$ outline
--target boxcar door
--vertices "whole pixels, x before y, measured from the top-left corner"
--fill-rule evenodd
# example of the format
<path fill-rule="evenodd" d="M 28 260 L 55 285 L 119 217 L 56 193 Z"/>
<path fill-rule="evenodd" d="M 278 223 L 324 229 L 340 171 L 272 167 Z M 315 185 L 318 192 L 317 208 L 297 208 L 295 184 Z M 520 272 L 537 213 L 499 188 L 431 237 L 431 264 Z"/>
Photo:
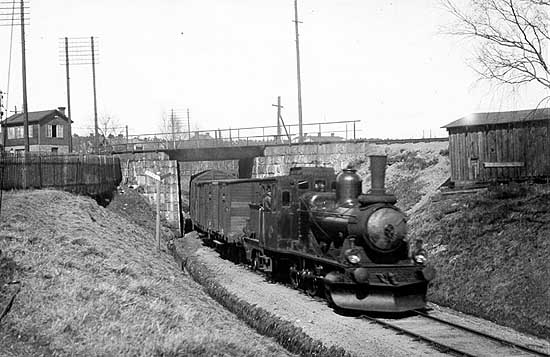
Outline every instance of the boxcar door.
<path fill-rule="evenodd" d="M 219 189 L 219 185 L 218 181 L 213 181 L 211 187 L 211 212 L 210 216 L 212 221 L 211 228 L 214 231 L 219 233 L 219 212 L 220 204 Z"/>

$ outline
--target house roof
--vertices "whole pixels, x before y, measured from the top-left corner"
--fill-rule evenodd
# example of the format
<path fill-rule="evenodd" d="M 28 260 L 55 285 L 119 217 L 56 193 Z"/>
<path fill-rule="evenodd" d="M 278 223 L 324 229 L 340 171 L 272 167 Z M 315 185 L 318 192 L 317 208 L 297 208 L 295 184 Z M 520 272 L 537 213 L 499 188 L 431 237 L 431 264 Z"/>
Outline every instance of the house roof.
<path fill-rule="evenodd" d="M 28 124 L 39 122 L 49 116 L 55 114 L 67 120 L 69 119 L 57 109 L 52 110 L 38 111 L 32 112 L 28 112 Z M 0 123 L 3 125 L 11 125 L 24 124 L 24 116 L 22 112 L 13 115 L 7 118 Z"/>
<path fill-rule="evenodd" d="M 550 108 L 540 108 L 538 109 L 534 109 L 515 111 L 498 112 L 474 113 L 454 121 L 442 127 L 443 128 L 449 128 L 484 125 L 493 125 L 520 122 L 531 121 L 550 120 Z"/>

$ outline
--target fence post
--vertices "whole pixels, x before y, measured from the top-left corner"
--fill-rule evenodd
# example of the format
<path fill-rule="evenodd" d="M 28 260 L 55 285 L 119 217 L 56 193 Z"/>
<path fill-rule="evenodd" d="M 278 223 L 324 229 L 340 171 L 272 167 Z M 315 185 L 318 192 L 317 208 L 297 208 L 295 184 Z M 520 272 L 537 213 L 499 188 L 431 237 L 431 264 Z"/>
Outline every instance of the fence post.
<path fill-rule="evenodd" d="M 38 157 L 38 161 L 39 179 L 39 187 L 41 190 L 42 186 L 42 163 L 41 156 L 42 156 L 39 152 Z"/>
<path fill-rule="evenodd" d="M 156 238 L 158 246 L 158 252 L 162 251 L 161 250 L 160 227 L 160 199 L 161 181 L 157 179 L 156 186 L 157 193 L 156 212 Z"/>

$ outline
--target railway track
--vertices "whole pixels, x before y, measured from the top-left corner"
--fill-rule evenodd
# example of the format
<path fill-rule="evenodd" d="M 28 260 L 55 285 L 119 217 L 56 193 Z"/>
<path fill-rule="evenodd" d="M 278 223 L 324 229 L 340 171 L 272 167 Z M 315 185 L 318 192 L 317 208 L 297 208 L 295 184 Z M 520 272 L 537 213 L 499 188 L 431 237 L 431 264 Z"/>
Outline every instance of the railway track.
<path fill-rule="evenodd" d="M 410 336 L 426 342 L 436 347 L 442 352 L 460 356 L 507 356 L 511 357 L 516 356 L 550 356 L 550 350 L 544 351 L 545 347 L 534 348 L 520 344 L 459 324 L 437 317 L 421 311 L 414 311 L 412 316 L 404 318 L 394 319 L 375 317 L 367 315 L 361 315 L 361 318 L 377 323 Z"/>

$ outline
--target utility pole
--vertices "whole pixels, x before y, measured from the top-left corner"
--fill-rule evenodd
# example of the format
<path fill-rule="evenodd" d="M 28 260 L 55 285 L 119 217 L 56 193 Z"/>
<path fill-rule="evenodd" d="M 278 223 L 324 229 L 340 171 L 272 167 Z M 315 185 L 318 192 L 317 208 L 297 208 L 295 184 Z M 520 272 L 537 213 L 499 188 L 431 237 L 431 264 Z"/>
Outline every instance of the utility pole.
<path fill-rule="evenodd" d="M 4 112 L 3 107 L 4 109 L 3 104 L 3 93 L 0 89 L 0 121 L 2 120 Z"/>
<path fill-rule="evenodd" d="M 271 105 L 277 107 L 277 121 L 278 139 L 280 139 L 282 144 L 281 131 L 281 125 L 283 126 L 282 127 L 285 131 L 286 137 L 287 135 L 289 146 L 292 142 L 291 137 L 284 122 L 281 112 L 281 110 L 283 107 L 281 104 L 280 96 L 278 96 L 278 101 L 277 105 L 273 104 Z"/>
<path fill-rule="evenodd" d="M 297 74 L 298 96 L 298 114 L 299 136 L 299 143 L 303 142 L 303 134 L 302 113 L 302 107 L 301 84 L 301 75 L 300 64 L 299 43 L 299 39 L 298 24 L 301 23 L 298 19 L 298 13 L 297 0 L 294 0 L 295 20 L 294 18 L 295 27 L 296 45 L 297 67 Z"/>
<path fill-rule="evenodd" d="M 95 37 L 91 36 L 91 51 L 92 65 L 93 87 L 94 110 L 94 120 L 95 134 L 94 143 L 96 154 L 100 153 L 99 152 L 98 137 L 98 122 L 97 109 L 96 86 L 95 61 L 95 53 L 94 38 Z"/>
<path fill-rule="evenodd" d="M 30 152 L 29 138 L 28 117 L 27 89 L 26 76 L 26 65 L 25 42 L 25 24 L 24 15 L 25 13 L 24 0 L 21 0 L 20 3 L 21 31 L 22 59 L 22 63 L 23 99 L 24 124 L 25 152 Z"/>
<path fill-rule="evenodd" d="M 278 142 L 282 141 L 281 136 L 281 110 L 283 107 L 281 104 L 281 98 L 282 97 L 278 96 L 277 105 L 273 104 L 271 105 L 277 107 L 277 135 L 276 142 Z"/>
<path fill-rule="evenodd" d="M 191 138 L 191 134 L 190 119 L 189 108 L 187 108 L 187 121 L 188 131 L 189 141 Z"/>
<path fill-rule="evenodd" d="M 175 133 L 176 131 L 175 126 L 175 122 L 174 111 L 175 110 L 171 109 L 171 129 L 173 145 L 173 149 L 176 149 L 176 140 Z"/>
<path fill-rule="evenodd" d="M 71 111 L 70 90 L 70 86 L 69 63 L 69 53 L 68 38 L 66 37 L 64 39 L 65 49 L 65 53 L 66 75 L 67 98 L 67 110 L 69 122 L 68 128 L 69 128 L 68 132 L 69 140 L 69 152 L 73 152 L 72 137 L 72 132 L 71 128 L 72 126 L 71 119 L 72 121 Z"/>
<path fill-rule="evenodd" d="M 62 65 L 66 66 L 67 98 L 67 103 L 69 123 L 69 132 L 68 134 L 72 136 L 71 128 L 72 118 L 72 110 L 70 100 L 70 79 L 69 72 L 70 64 L 75 65 L 92 65 L 93 94 L 94 110 L 94 152 L 99 153 L 99 134 L 97 108 L 96 81 L 95 65 L 98 63 L 97 56 L 97 37 L 68 37 L 60 38 L 60 46 L 59 59 Z M 72 137 L 70 146 L 72 147 Z"/>

